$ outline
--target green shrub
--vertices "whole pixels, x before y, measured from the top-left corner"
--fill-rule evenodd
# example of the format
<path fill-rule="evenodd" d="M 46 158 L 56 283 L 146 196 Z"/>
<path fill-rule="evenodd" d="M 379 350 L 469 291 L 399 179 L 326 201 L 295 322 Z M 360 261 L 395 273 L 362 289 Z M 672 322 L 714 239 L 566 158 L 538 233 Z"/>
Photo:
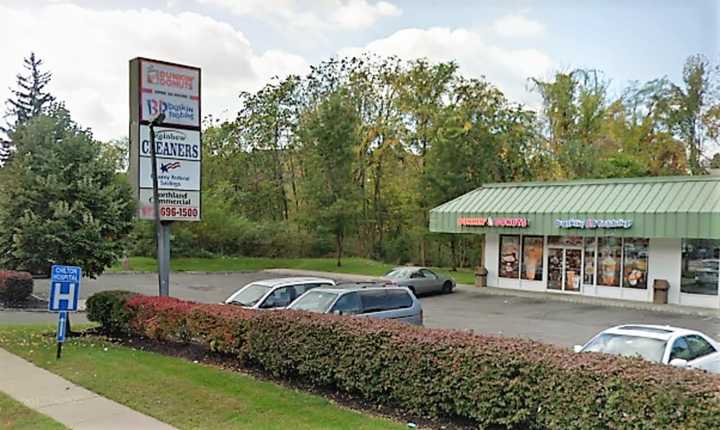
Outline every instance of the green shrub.
<path fill-rule="evenodd" d="M 0 271 L 0 302 L 7 306 L 18 306 L 27 300 L 33 292 L 33 280 L 31 274 L 27 272 L 5 271 Z"/>
<path fill-rule="evenodd" d="M 199 343 L 215 350 L 237 356 L 241 361 L 261 368 L 277 376 L 333 388 L 370 402 L 385 405 L 418 415 L 454 417 L 472 420 L 481 428 L 502 427 L 524 429 L 715 429 L 720 419 L 720 376 L 659 365 L 639 360 L 593 353 L 576 354 L 565 349 L 526 340 L 481 335 L 465 332 L 414 327 L 397 322 L 290 311 L 253 311 L 227 305 L 205 305 L 164 297 L 138 296 L 128 299 L 129 327 L 133 334 L 164 340 Z"/>
<path fill-rule="evenodd" d="M 100 323 L 104 332 L 110 334 L 124 334 L 128 333 L 128 320 L 130 316 L 125 305 L 128 299 L 134 295 L 132 292 L 120 290 L 112 290 L 96 293 L 88 298 L 86 304 L 87 318 L 91 321 Z"/>

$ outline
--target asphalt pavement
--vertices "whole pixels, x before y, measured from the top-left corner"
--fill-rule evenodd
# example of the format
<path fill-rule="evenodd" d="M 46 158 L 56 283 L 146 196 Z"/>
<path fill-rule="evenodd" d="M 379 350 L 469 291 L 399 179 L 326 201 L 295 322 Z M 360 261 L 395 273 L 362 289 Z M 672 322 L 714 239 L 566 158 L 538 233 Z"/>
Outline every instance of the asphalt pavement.
<path fill-rule="evenodd" d="M 720 340 L 720 314 L 713 316 L 701 316 L 562 301 L 538 297 L 520 297 L 511 295 L 486 294 L 471 287 L 460 287 L 452 294 L 421 297 L 426 327 L 468 330 L 484 333 L 527 338 L 567 346 L 583 343 L 599 331 L 614 325 L 632 323 L 671 325 L 699 330 Z M 247 273 L 171 273 L 171 295 L 185 299 L 208 303 L 219 303 L 240 287 L 255 280 L 286 276 L 292 273 L 264 272 Z M 80 298 L 86 298 L 98 291 L 121 289 L 152 295 L 157 294 L 158 287 L 156 274 L 106 274 L 95 280 L 84 280 Z M 0 313 L 0 324 L 37 323 L 57 321 L 54 314 L 5 311 Z M 38 279 L 35 285 L 35 292 L 40 295 L 47 295 L 49 283 Z M 83 314 L 73 315 L 73 323 L 85 322 Z M 348 279 L 347 275 L 327 274 L 333 279 Z"/>

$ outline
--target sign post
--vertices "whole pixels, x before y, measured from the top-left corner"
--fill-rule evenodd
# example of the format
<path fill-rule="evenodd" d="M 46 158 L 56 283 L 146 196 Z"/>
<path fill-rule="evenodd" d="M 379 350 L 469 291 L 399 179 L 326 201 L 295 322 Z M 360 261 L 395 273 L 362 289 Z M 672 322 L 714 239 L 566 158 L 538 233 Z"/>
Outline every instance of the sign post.
<path fill-rule="evenodd" d="M 69 317 L 68 312 L 76 312 L 78 309 L 78 304 L 82 272 L 80 267 L 57 265 L 53 265 L 51 271 L 51 280 L 49 301 L 48 308 L 50 312 L 58 312 L 57 345 L 57 353 L 56 358 L 59 359 L 61 355 L 62 345 L 67 334 L 67 328 L 69 324 Z"/>
<path fill-rule="evenodd" d="M 169 296 L 170 248 L 170 225 L 176 221 L 200 221 L 201 217 L 201 81 L 201 70 L 195 67 L 142 58 L 136 58 L 130 61 L 130 156 L 129 177 L 139 204 L 137 216 L 141 219 L 156 220 L 159 296 Z"/>

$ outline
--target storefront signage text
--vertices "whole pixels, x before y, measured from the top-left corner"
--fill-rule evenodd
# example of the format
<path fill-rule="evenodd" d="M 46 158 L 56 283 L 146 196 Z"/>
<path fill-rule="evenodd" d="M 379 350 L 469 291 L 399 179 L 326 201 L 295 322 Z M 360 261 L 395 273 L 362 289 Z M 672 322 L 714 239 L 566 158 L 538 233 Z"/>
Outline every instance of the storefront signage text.
<path fill-rule="evenodd" d="M 586 219 L 556 219 L 554 222 L 555 226 L 559 228 L 570 229 L 596 229 L 600 228 L 605 229 L 628 229 L 632 227 L 634 221 L 627 219 L 597 219 L 590 218 Z"/>
<path fill-rule="evenodd" d="M 521 228 L 527 228 L 529 224 L 527 218 L 521 217 L 474 217 L 470 218 L 458 218 L 458 225 L 463 226 L 492 227 Z"/>

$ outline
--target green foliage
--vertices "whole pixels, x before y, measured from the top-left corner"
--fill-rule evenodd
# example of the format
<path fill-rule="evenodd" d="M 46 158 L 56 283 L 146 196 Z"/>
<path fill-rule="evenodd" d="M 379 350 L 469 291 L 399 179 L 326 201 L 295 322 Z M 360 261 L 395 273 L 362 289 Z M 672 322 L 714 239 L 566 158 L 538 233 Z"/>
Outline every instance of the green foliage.
<path fill-rule="evenodd" d="M 333 58 L 313 66 L 308 76 L 273 79 L 257 92 L 240 94 L 244 106 L 233 123 L 209 123 L 203 135 L 204 221 L 174 227 L 174 250 L 182 255 L 250 255 L 321 256 L 335 248 L 335 253 L 367 257 L 389 262 L 413 262 L 421 264 L 476 266 L 477 241 L 428 233 L 428 209 L 489 182 L 698 174 L 706 167 L 702 154 L 720 135 L 720 84 L 716 67 L 700 56 L 688 58 L 680 86 L 665 79 L 630 84 L 617 98 L 608 90 L 609 80 L 599 71 L 581 69 L 557 73 L 548 80 L 533 80 L 535 90 L 542 98 L 542 108 L 535 112 L 524 106 L 511 103 L 491 82 L 464 77 L 457 64 L 364 55 L 350 58 Z M 139 255 L 150 255 L 154 247 L 150 233 L 144 251 Z"/>
<path fill-rule="evenodd" d="M 0 271 L 0 302 L 9 307 L 20 305 L 29 298 L 33 291 L 33 280 L 31 274 L 26 272 Z"/>
<path fill-rule="evenodd" d="M 305 159 L 305 183 L 303 189 L 303 195 L 309 204 L 304 214 L 306 223 L 334 235 L 336 244 L 337 265 L 340 266 L 343 253 L 344 240 L 356 223 L 360 209 L 360 190 L 353 177 L 355 170 L 355 151 L 359 145 L 357 130 L 360 125 L 360 120 L 345 91 L 339 91 L 332 94 L 315 109 L 307 114 L 301 125 Z"/>
<path fill-rule="evenodd" d="M 384 405 L 421 416 L 441 416 L 470 420 L 480 428 L 567 429 L 629 428 L 638 429 L 681 428 L 713 428 L 720 419 L 720 378 L 701 372 L 660 365 L 642 360 L 596 353 L 577 354 L 565 349 L 532 341 L 410 326 L 393 321 L 323 315 L 294 311 L 270 312 L 253 311 L 226 305 L 204 305 L 166 297 L 135 296 L 127 302 L 131 334 L 161 341 L 192 342 L 229 355 L 228 359 L 262 369 L 284 379 L 333 388 L 375 405 Z"/>
<path fill-rule="evenodd" d="M 89 297 L 86 302 L 86 308 L 88 320 L 99 323 L 104 333 L 112 335 L 128 334 L 128 320 L 130 316 L 125 307 L 127 300 L 135 294 L 129 291 L 117 290 L 110 290 L 96 293 Z"/>
<path fill-rule="evenodd" d="M 77 265 L 83 268 L 84 275 L 95 277 L 121 256 L 125 247 L 124 239 L 132 228 L 133 204 L 129 186 L 116 173 L 116 158 L 110 156 L 88 131 L 83 130 L 72 121 L 68 112 L 60 104 L 48 114 L 35 117 L 18 128 L 13 135 L 17 150 L 12 163 L 3 170 L 3 192 L 0 196 L 0 266 L 47 274 L 51 265 L 57 263 Z"/>
<path fill-rule="evenodd" d="M 4 117 L 13 120 L 4 127 L 0 125 L 0 130 L 8 136 L 9 140 L 4 139 L 0 135 L 0 167 L 9 160 L 13 149 L 17 144 L 14 140 L 13 134 L 17 128 L 31 119 L 47 112 L 55 98 L 45 90 L 52 77 L 52 73 L 40 71 L 43 61 L 31 53 L 29 57 L 24 58 L 24 65 L 27 75 L 17 74 L 17 89 L 11 89 L 12 97 L 5 102 L 8 107 Z"/>

